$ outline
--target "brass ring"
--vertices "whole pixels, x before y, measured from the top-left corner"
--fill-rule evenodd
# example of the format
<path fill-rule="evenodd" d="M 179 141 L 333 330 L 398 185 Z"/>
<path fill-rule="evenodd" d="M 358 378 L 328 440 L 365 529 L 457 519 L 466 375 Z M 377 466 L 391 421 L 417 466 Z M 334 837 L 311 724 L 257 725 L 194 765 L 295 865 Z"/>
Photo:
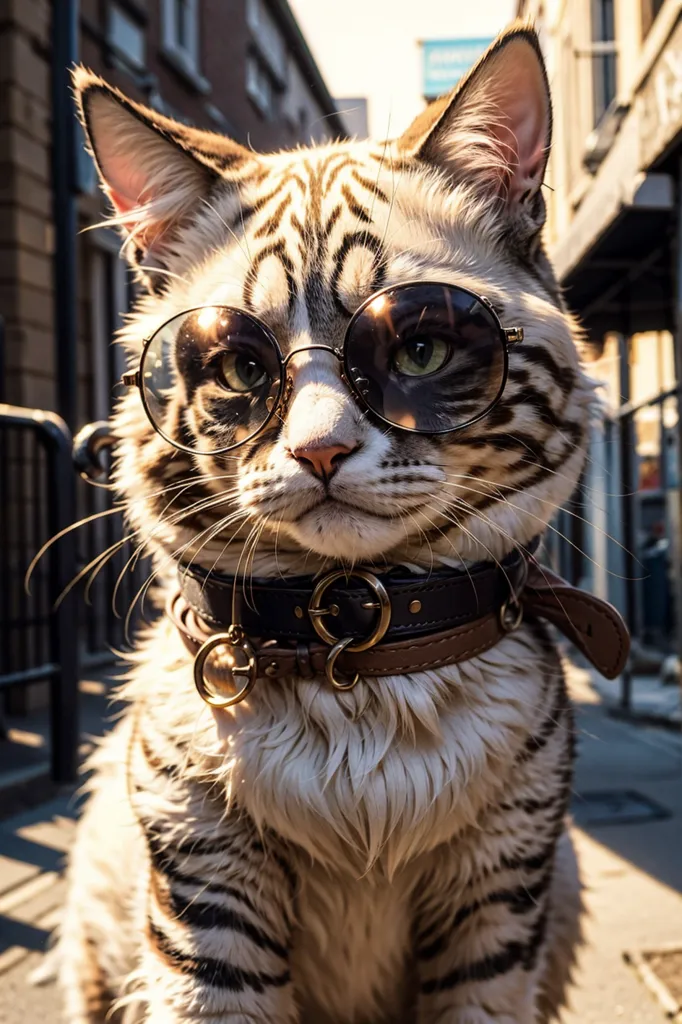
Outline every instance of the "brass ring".
<path fill-rule="evenodd" d="M 314 590 L 309 604 L 308 611 L 312 624 L 319 637 L 327 643 L 336 647 L 340 641 L 327 628 L 323 620 L 324 615 L 330 612 L 324 608 L 322 603 L 327 588 L 341 578 L 356 577 L 364 580 L 373 591 L 378 601 L 376 606 L 379 612 L 378 623 L 369 638 L 362 640 L 352 637 L 343 639 L 349 642 L 342 648 L 354 652 L 364 651 L 378 644 L 389 628 L 391 617 L 391 602 L 386 588 L 374 574 L 364 570 L 347 571 L 342 569 L 330 573 L 321 579 Z"/>
<path fill-rule="evenodd" d="M 223 709 L 241 702 L 253 688 L 257 679 L 258 671 L 256 655 L 253 647 L 241 632 L 235 631 L 213 635 L 200 647 L 195 657 L 194 666 L 194 678 L 196 689 L 203 700 L 212 707 L 219 709 Z M 209 690 L 204 677 L 204 666 L 209 655 L 217 646 L 227 646 L 240 650 L 246 655 L 248 662 L 246 666 L 231 670 L 234 677 L 248 675 L 247 681 L 241 689 L 231 697 L 219 697 Z"/>
<path fill-rule="evenodd" d="M 336 660 L 341 653 L 345 650 L 354 650 L 357 648 L 351 647 L 354 637 L 346 637 L 336 642 L 330 651 L 325 664 L 325 674 L 328 681 L 339 691 L 349 691 L 356 685 L 360 678 L 360 674 L 356 673 L 353 679 L 345 682 L 336 678 L 334 673 Z"/>
<path fill-rule="evenodd" d="M 505 632 L 509 633 L 514 631 L 520 626 L 523 619 L 523 604 L 515 597 L 507 600 L 500 609 L 499 618 L 500 624 Z"/>

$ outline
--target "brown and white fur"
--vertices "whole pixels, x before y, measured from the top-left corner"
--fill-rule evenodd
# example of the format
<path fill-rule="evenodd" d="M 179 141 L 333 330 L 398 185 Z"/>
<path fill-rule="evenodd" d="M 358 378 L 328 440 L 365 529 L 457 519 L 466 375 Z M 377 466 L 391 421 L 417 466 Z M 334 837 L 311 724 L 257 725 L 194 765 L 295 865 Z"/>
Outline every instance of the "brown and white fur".
<path fill-rule="evenodd" d="M 154 1024 L 414 1021 L 423 1024 L 526 1024 L 553 1019 L 562 1001 L 579 932 L 579 881 L 564 819 L 571 782 L 574 729 L 559 658 L 544 627 L 526 623 L 487 653 L 454 667 L 365 681 L 341 695 L 321 680 L 260 681 L 247 701 L 214 716 L 193 690 L 191 658 L 164 616 L 139 640 L 127 686 L 128 711 L 96 756 L 96 776 L 71 859 L 69 893 L 57 953 L 68 1024 L 101 1024 L 106 1018 Z M 360 413 L 329 354 L 317 350 L 295 359 L 293 393 L 284 418 L 228 457 L 188 456 L 170 447 L 148 424 L 135 391 L 118 405 L 116 475 L 134 537 L 152 550 L 162 591 L 178 558 L 240 574 L 312 573 L 341 564 L 404 565 L 416 572 L 498 558 L 540 533 L 578 481 L 592 394 L 576 356 L 575 335 L 540 240 L 544 211 L 542 192 L 552 118 L 546 77 L 533 30 L 517 24 L 501 37 L 454 93 L 429 107 L 400 139 L 384 144 L 349 142 L 262 157 L 218 136 L 189 129 L 138 106 L 83 69 L 74 76 L 82 116 L 103 181 L 147 289 L 120 335 L 135 368 L 144 338 L 175 313 L 212 302 L 249 308 L 269 324 L 284 351 L 307 344 L 340 344 L 351 313 L 381 285 L 417 280 L 459 283 L 490 299 L 506 325 L 523 325 L 526 341 L 513 351 L 505 396 L 487 419 L 446 439 L 399 433 Z M 351 450 L 330 481 L 321 481 L 296 453 L 339 445 Z"/>

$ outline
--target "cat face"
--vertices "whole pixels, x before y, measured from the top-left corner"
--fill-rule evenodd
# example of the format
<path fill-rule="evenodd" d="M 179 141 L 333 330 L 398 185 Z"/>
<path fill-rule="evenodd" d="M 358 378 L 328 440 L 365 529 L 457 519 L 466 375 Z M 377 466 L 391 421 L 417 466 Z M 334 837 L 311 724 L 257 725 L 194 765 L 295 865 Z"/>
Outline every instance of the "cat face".
<path fill-rule="evenodd" d="M 453 95 L 431 105 L 400 139 L 381 145 L 353 142 L 260 157 L 220 137 L 188 129 L 133 104 L 86 71 L 75 74 L 83 118 L 106 190 L 147 289 L 121 336 L 136 369 L 147 337 L 174 369 L 160 384 L 157 424 L 182 447 L 173 446 L 151 426 L 136 388 L 123 398 L 117 414 L 117 480 L 129 502 L 129 517 L 142 536 L 174 557 L 232 571 L 250 561 L 256 573 L 310 571 L 330 562 L 432 564 L 496 557 L 537 535 L 573 489 L 580 471 L 590 392 L 579 365 L 569 320 L 539 239 L 544 213 L 541 188 L 549 143 L 551 113 L 544 71 L 533 32 L 516 28 L 502 36 Z M 472 402 L 483 385 L 470 361 L 452 366 L 439 387 L 408 381 L 412 401 L 389 424 L 367 405 L 340 358 L 353 316 L 362 305 L 417 285 L 434 285 L 420 315 L 438 318 L 452 287 L 486 299 L 503 327 L 523 327 L 524 342 L 510 350 L 505 390 L 486 416 L 452 433 L 419 433 L 404 427 L 433 423 Z M 446 340 L 431 329 L 391 358 L 393 376 L 414 377 L 452 357 Z M 356 342 L 361 359 L 376 363 L 378 339 L 368 332 Z M 229 351 L 230 331 L 247 339 L 239 357 Z"/>

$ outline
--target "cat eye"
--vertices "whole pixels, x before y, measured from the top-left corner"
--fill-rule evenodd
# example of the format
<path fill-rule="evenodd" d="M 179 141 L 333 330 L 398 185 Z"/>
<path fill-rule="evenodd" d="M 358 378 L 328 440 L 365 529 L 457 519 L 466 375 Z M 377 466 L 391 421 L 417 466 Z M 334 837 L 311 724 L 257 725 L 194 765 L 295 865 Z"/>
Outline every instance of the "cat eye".
<path fill-rule="evenodd" d="M 411 376 L 423 376 L 436 372 L 444 365 L 450 355 L 450 347 L 443 339 L 424 337 L 417 337 L 400 346 L 396 351 L 393 360 L 393 364 L 396 372 Z"/>
<path fill-rule="evenodd" d="M 196 454 L 214 454 L 226 451 L 253 438 L 270 419 L 281 393 L 283 379 L 281 354 L 276 340 L 267 327 L 249 313 L 227 307 L 210 306 L 184 312 L 166 322 L 146 343 L 136 378 L 146 413 L 156 431 L 175 447 Z"/>
<path fill-rule="evenodd" d="M 264 383 L 267 375 L 262 363 L 251 354 L 232 351 L 220 357 L 219 372 L 219 380 L 227 390 L 239 393 L 251 391 Z"/>
<path fill-rule="evenodd" d="M 357 401 L 377 419 L 403 430 L 428 434 L 447 434 L 470 426 L 488 414 L 502 396 L 508 373 L 509 347 L 523 341 L 523 328 L 503 328 L 497 313 L 486 299 L 456 285 L 421 282 L 389 286 L 371 296 L 354 314 L 347 327 L 342 349 L 318 343 L 292 350 L 284 357 L 273 333 L 260 319 L 241 309 L 212 305 L 184 312 L 165 322 L 145 343 L 138 371 L 123 374 L 123 384 L 139 387 L 145 412 L 157 432 L 174 446 L 194 454 L 218 454 L 237 447 L 259 434 L 277 413 L 281 417 L 291 386 L 287 365 L 302 351 L 325 350 L 341 362 L 341 373 Z"/>

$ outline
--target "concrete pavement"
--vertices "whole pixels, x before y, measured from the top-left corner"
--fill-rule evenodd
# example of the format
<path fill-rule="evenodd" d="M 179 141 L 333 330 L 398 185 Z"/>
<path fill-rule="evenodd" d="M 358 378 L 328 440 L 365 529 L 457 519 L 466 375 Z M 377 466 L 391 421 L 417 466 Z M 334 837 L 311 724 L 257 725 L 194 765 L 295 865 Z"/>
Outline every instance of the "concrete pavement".
<path fill-rule="evenodd" d="M 571 687 L 576 704 L 579 750 L 574 807 L 574 834 L 581 861 L 589 915 L 585 923 L 586 941 L 564 1024 L 661 1024 L 669 1019 L 630 966 L 622 959 L 625 951 L 652 950 L 668 943 L 682 943 L 682 738 L 673 732 L 609 718 L 590 673 L 576 668 L 571 673 Z M 54 987 L 30 988 L 27 976 L 41 961 L 48 935 L 58 916 L 64 886 L 60 876 L 63 855 L 73 836 L 76 808 L 73 799 L 66 795 L 0 824 L 0 1024 L 56 1024 L 60 1021 Z M 629 823 L 605 823 L 612 813 L 624 815 Z"/>
<path fill-rule="evenodd" d="M 632 968 L 625 963 L 622 953 L 656 949 L 668 943 L 682 943 L 682 737 L 672 732 L 612 719 L 605 715 L 598 691 L 588 671 L 574 670 L 571 680 L 579 739 L 574 805 L 576 824 L 573 830 L 581 864 L 588 915 L 585 926 L 587 944 L 582 952 L 565 1024 L 661 1024 L 669 1020 Z M 590 824 L 587 794 L 610 793 L 622 789 L 653 802 L 670 816 L 628 824 Z"/>

